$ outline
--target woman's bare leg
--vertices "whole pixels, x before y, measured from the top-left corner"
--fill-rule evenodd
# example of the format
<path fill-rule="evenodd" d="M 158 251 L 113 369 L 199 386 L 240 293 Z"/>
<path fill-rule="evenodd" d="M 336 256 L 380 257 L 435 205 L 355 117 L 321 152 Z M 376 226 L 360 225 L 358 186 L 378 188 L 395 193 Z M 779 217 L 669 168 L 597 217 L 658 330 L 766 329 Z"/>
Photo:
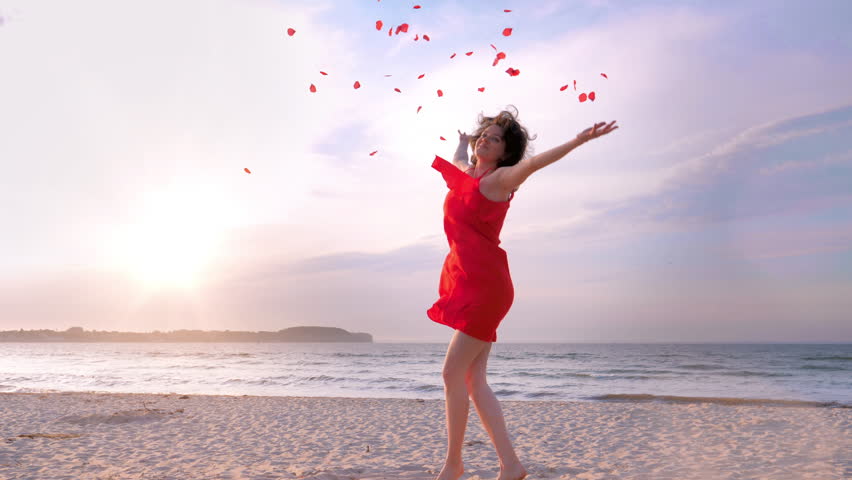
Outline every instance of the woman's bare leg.
<path fill-rule="evenodd" d="M 449 344 L 442 372 L 445 386 L 446 414 L 448 441 L 446 461 L 442 470 L 436 480 L 456 480 L 463 474 L 462 447 L 470 405 L 465 381 L 469 367 L 475 358 L 489 343 L 470 336 L 460 331 L 456 331 Z"/>
<path fill-rule="evenodd" d="M 469 369 L 466 379 L 467 388 L 479 416 L 496 449 L 500 464 L 500 475 L 497 480 L 520 480 L 526 477 L 527 473 L 516 454 L 510 440 L 501 407 L 498 400 L 488 384 L 486 379 L 487 361 L 491 348 L 490 342 L 474 360 Z"/>

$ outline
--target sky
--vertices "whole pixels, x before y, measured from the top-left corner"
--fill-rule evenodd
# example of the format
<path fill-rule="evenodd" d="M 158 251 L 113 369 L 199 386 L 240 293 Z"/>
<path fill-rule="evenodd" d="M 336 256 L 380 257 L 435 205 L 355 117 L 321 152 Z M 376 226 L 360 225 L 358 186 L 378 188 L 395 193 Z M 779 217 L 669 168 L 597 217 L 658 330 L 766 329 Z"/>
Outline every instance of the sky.
<path fill-rule="evenodd" d="M 617 1 L 591 0 L 520 2 L 417 0 L 346 1 L 203 0 L 118 2 L 106 0 L 0 0 L 0 321 L 0 330 L 82 328 L 113 331 L 229 330 L 274 331 L 300 325 L 328 326 L 372 334 L 376 342 L 447 342 L 454 331 L 429 320 L 425 312 L 437 299 L 441 265 L 449 250 L 442 224 L 446 184 L 431 164 L 436 155 L 452 159 L 460 131 L 472 132 L 479 114 L 493 115 L 512 104 L 534 138 L 528 157 L 561 145 L 595 122 L 617 120 L 619 130 L 581 146 L 529 178 L 514 196 L 501 235 L 515 288 L 514 304 L 498 329 L 498 342 L 852 342 L 852 61 L 852 4 L 844 0 L 804 2 Z M 387 29 L 406 22 L 409 32 L 388 36 Z M 592 91 L 596 101 L 579 102 L 579 94 Z M 495 68 L 495 48 L 507 55 Z"/>

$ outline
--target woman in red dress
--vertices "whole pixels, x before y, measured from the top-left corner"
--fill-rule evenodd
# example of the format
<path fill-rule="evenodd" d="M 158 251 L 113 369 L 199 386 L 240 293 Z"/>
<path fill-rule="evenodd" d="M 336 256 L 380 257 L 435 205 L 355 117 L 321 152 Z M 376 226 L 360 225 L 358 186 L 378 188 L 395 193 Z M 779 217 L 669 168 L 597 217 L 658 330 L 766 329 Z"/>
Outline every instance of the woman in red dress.
<path fill-rule="evenodd" d="M 560 159 L 581 144 L 617 129 L 614 121 L 608 124 L 602 122 L 584 130 L 569 142 L 535 156 L 524 158 L 530 136 L 518 121 L 516 111 L 503 111 L 495 117 L 480 116 L 477 130 L 470 136 L 460 132 L 460 143 L 452 164 L 437 156 L 431 166 L 441 173 L 449 189 L 444 204 L 444 227 L 450 249 L 443 266 L 439 286 L 439 298 L 427 312 L 429 319 L 457 330 L 449 343 L 442 372 L 445 388 L 448 447 L 444 466 L 436 480 L 457 480 L 464 473 L 461 452 L 471 399 L 496 449 L 500 464 L 499 480 L 522 480 L 527 474 L 511 444 L 499 402 L 486 382 L 486 365 L 492 342 L 496 341 L 496 329 L 512 305 L 514 292 L 505 251 L 499 247 L 499 235 L 514 192 L 534 172 Z M 472 166 L 468 166 L 467 144 L 473 148 Z"/>

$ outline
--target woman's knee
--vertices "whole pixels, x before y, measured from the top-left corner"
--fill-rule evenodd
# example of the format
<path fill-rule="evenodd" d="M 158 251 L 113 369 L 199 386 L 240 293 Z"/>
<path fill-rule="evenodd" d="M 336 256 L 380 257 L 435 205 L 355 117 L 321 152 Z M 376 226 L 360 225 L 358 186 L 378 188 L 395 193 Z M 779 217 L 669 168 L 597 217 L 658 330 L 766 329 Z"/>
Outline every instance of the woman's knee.
<path fill-rule="evenodd" d="M 481 376 L 476 375 L 474 376 L 468 376 L 465 382 L 468 393 L 471 398 L 477 397 L 484 393 L 487 393 L 490 389 L 486 379 Z"/>
<path fill-rule="evenodd" d="M 465 369 L 459 367 L 455 365 L 445 365 L 442 371 L 442 377 L 445 384 L 457 384 L 463 382 L 465 378 Z"/>

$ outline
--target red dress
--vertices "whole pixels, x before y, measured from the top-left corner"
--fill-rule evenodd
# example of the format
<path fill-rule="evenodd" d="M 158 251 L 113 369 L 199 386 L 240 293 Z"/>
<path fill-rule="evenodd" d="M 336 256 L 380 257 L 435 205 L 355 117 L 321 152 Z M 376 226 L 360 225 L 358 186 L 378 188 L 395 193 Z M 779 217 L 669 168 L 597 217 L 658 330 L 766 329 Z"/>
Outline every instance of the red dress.
<path fill-rule="evenodd" d="M 509 270 L 506 252 L 501 248 L 499 236 L 509 205 L 509 201 L 496 202 L 486 198 L 479 190 L 480 178 L 472 177 L 437 155 L 432 166 L 441 173 L 449 188 L 444 204 L 444 228 L 450 249 L 443 265 L 439 285 L 439 298 L 427 312 L 428 317 L 435 322 L 449 326 L 486 342 L 496 342 L 496 329 L 513 304 L 514 290 Z"/>

